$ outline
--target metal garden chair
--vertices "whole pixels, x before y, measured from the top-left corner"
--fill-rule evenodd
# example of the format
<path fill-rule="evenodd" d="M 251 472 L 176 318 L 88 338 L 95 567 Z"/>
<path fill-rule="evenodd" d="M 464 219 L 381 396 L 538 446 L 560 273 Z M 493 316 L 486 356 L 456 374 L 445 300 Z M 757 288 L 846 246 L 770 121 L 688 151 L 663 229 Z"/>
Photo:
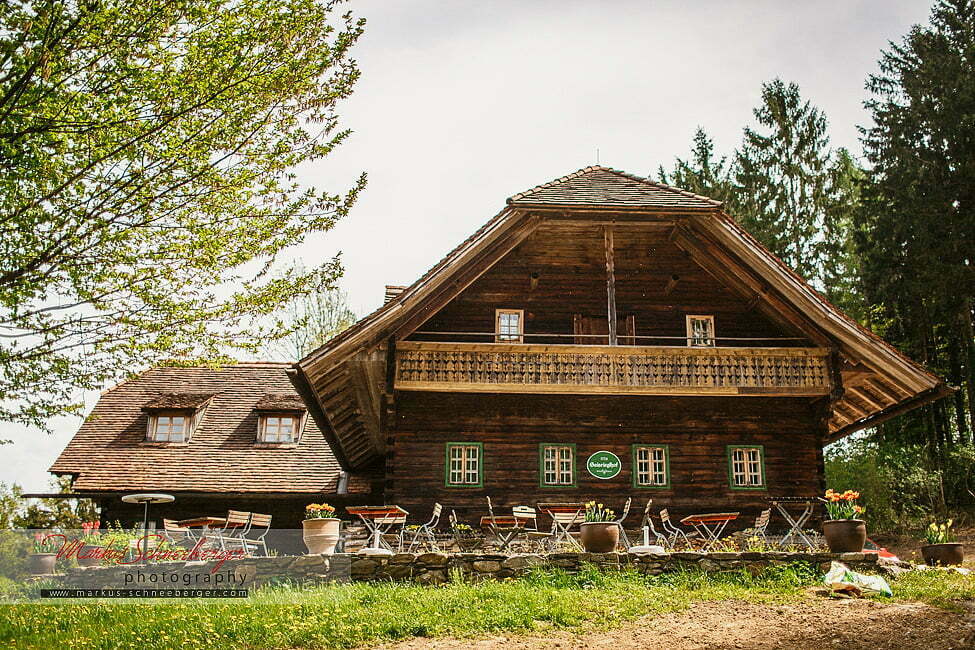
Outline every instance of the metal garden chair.
<path fill-rule="evenodd" d="M 643 541 L 645 546 L 649 545 L 650 535 L 652 534 L 656 544 L 663 547 L 668 548 L 669 544 L 668 538 L 657 531 L 654 525 L 651 511 L 653 500 L 649 498 L 644 509 L 643 516 L 641 522 L 641 528 L 645 537 Z"/>
<path fill-rule="evenodd" d="M 682 538 L 688 549 L 692 547 L 689 537 L 685 532 L 671 523 L 669 513 L 667 509 L 662 509 L 659 514 L 663 530 L 668 536 L 668 545 L 671 549 L 675 549 L 677 541 Z"/>
<path fill-rule="evenodd" d="M 190 528 L 179 526 L 177 521 L 168 519 L 163 519 L 163 535 L 166 540 L 171 543 L 178 546 L 187 546 L 191 547 L 195 545 L 197 540 Z"/>
<path fill-rule="evenodd" d="M 630 548 L 630 543 L 625 531 L 624 524 L 630 510 L 632 502 L 632 497 L 628 497 L 624 505 L 620 518 L 614 521 L 619 528 L 620 534 L 619 541 L 623 546 L 624 550 Z"/>
<path fill-rule="evenodd" d="M 228 550 L 228 545 L 233 546 L 239 545 L 239 539 L 242 535 L 246 534 L 250 527 L 251 513 L 242 511 L 230 510 L 229 509 L 223 529 L 217 530 L 215 535 L 207 535 L 208 539 L 213 539 L 220 547 L 223 550 Z"/>
<path fill-rule="evenodd" d="M 766 535 L 771 513 L 771 509 L 767 509 L 762 511 L 756 519 L 753 527 L 744 530 L 743 533 L 746 537 L 760 537 L 765 543 L 769 543 Z"/>
<path fill-rule="evenodd" d="M 530 506 L 514 506 L 512 509 L 513 516 L 520 522 L 522 522 L 523 536 L 528 550 L 534 550 L 533 547 L 538 547 L 539 550 L 547 548 L 552 538 L 552 531 L 543 531 L 539 530 L 537 520 L 537 512 L 535 508 Z"/>
<path fill-rule="evenodd" d="M 239 537 L 231 539 L 231 543 L 239 543 L 244 551 L 245 555 L 249 555 L 261 548 L 266 558 L 269 554 L 266 542 L 266 536 L 270 529 L 272 515 L 255 513 L 251 513 L 249 523 L 246 530 L 241 533 Z"/>
<path fill-rule="evenodd" d="M 430 520 L 418 527 L 412 537 L 407 548 L 407 552 L 413 553 L 416 548 L 421 545 L 427 545 L 430 552 L 439 552 L 440 549 L 437 542 L 436 533 L 436 529 L 439 523 L 442 512 L 442 505 L 439 503 L 435 503 Z"/>

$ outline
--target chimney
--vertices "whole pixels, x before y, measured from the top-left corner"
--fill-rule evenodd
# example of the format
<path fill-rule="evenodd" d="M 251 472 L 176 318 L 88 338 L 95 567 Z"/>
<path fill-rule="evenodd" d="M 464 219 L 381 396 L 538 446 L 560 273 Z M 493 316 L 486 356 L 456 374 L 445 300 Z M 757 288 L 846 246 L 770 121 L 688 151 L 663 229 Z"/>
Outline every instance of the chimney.
<path fill-rule="evenodd" d="M 384 304 L 388 303 L 396 297 L 406 289 L 406 286 L 389 285 L 385 285 L 385 293 Z"/>

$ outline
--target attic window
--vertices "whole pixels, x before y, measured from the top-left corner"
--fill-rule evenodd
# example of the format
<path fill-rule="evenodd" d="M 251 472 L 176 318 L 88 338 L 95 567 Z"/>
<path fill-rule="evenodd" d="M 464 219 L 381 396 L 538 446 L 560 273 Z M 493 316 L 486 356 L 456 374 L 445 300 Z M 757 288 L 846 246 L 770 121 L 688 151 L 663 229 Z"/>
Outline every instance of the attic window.
<path fill-rule="evenodd" d="M 210 394 L 192 394 L 175 393 L 159 395 L 142 407 L 148 415 L 146 441 L 156 443 L 185 443 L 190 440 L 203 417 L 207 407 L 214 396 Z"/>
<path fill-rule="evenodd" d="M 294 414 L 263 414 L 260 418 L 258 440 L 263 443 L 281 444 L 282 443 L 294 443 L 297 438 L 297 434 L 299 426 L 299 417 Z"/>
<path fill-rule="evenodd" d="M 686 318 L 686 327 L 687 345 L 691 347 L 715 347 L 714 326 L 714 317 L 710 315 L 688 315 Z"/>
<path fill-rule="evenodd" d="M 512 309 L 498 309 L 496 312 L 496 342 L 501 343 L 522 343 L 524 331 L 523 326 L 523 320 L 524 311 Z"/>
<path fill-rule="evenodd" d="M 157 413 L 150 416 L 147 433 L 147 440 L 154 442 L 185 442 L 187 438 L 189 419 L 186 413 L 180 412 L 176 413 Z"/>

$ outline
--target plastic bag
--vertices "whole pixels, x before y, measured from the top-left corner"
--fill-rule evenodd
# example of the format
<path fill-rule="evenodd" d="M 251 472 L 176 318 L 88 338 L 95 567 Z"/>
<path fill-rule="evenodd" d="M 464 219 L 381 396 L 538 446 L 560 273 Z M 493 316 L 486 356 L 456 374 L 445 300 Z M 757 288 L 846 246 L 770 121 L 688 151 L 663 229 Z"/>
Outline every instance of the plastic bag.
<path fill-rule="evenodd" d="M 885 579 L 879 576 L 870 576 L 853 571 L 843 563 L 833 561 L 824 579 L 824 583 L 830 587 L 832 591 L 855 596 L 859 596 L 864 593 L 871 594 L 879 594 L 887 596 L 892 596 L 891 588 Z"/>

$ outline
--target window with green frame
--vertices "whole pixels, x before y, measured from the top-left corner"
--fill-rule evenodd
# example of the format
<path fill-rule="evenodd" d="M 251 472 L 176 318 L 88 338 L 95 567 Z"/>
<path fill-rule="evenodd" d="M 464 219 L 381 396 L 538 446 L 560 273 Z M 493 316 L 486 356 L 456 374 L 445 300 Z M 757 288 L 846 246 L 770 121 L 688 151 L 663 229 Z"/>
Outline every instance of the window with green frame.
<path fill-rule="evenodd" d="M 760 445 L 727 445 L 729 483 L 731 488 L 741 490 L 764 490 L 766 486 L 764 455 L 764 447 Z"/>
<path fill-rule="evenodd" d="M 483 483 L 483 444 L 474 442 L 451 442 L 446 444 L 445 479 L 445 485 L 449 487 L 481 487 Z"/>
<path fill-rule="evenodd" d="M 670 487 L 669 446 L 665 444 L 636 444 L 632 446 L 633 478 L 633 487 L 640 488 L 666 488 Z"/>
<path fill-rule="evenodd" d="M 575 487 L 576 481 L 575 444 L 540 443 L 539 448 L 539 481 L 541 487 Z"/>

